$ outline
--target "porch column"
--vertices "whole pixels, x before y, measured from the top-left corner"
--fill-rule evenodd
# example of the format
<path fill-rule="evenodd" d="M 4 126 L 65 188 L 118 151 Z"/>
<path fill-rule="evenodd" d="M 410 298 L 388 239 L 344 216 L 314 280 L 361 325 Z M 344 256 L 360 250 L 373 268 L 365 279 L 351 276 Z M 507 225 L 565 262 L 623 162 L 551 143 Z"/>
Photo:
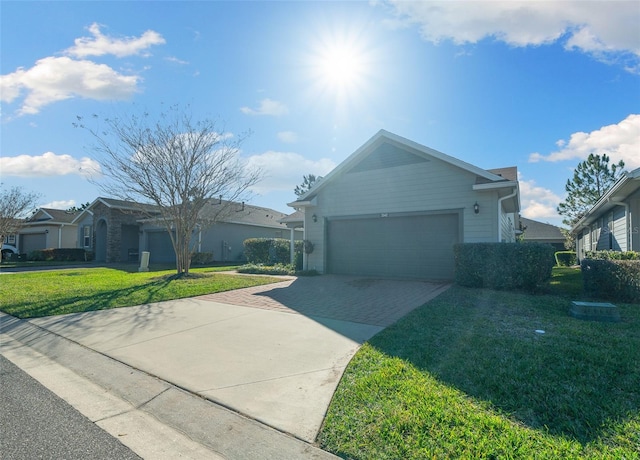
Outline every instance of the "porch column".
<path fill-rule="evenodd" d="M 294 235 L 295 228 L 291 227 L 293 228 L 290 228 L 290 264 L 293 265 L 294 263 L 294 259 L 295 253 L 294 255 L 295 247 L 295 233 Z"/>

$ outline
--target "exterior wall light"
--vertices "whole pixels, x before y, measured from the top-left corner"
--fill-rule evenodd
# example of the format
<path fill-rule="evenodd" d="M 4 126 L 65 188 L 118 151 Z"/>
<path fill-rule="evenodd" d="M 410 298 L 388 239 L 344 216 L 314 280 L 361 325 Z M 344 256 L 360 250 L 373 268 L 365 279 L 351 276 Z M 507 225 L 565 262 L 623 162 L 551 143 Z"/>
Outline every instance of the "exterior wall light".
<path fill-rule="evenodd" d="M 479 204 L 477 202 L 473 205 L 473 209 L 475 214 L 479 214 Z"/>
<path fill-rule="evenodd" d="M 315 214 L 313 214 L 312 217 L 313 222 L 317 222 L 317 215 Z"/>

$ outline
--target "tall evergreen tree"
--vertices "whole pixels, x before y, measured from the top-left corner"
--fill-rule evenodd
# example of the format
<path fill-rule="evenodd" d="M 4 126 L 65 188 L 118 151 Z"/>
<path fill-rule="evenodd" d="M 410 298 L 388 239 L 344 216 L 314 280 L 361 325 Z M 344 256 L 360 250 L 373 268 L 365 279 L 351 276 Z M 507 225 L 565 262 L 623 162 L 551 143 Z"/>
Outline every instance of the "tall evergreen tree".
<path fill-rule="evenodd" d="M 573 179 L 567 181 L 565 188 L 568 198 L 557 207 L 558 214 L 564 216 L 563 223 L 571 227 L 586 214 L 589 209 L 594 205 L 623 174 L 625 163 L 621 160 L 616 164 L 609 165 L 610 158 L 605 153 L 601 156 L 592 153 L 586 160 L 578 164 L 574 171 Z"/>
<path fill-rule="evenodd" d="M 319 178 L 313 174 L 303 175 L 303 184 L 295 186 L 294 192 L 298 197 L 301 196 L 309 190 L 312 189 L 311 188 Z"/>

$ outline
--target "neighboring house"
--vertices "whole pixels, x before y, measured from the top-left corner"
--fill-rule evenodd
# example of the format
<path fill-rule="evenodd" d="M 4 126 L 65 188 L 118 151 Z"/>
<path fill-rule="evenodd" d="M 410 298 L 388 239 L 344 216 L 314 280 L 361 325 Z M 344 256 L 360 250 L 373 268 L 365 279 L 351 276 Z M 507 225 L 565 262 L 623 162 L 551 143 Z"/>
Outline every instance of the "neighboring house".
<path fill-rule="evenodd" d="M 79 212 L 71 212 L 63 210 L 47 208 L 39 208 L 33 215 L 25 220 L 14 239 L 16 247 L 19 253 L 28 254 L 36 250 L 52 248 L 73 248 L 77 247 L 77 227 L 73 222 Z"/>
<path fill-rule="evenodd" d="M 160 217 L 156 206 L 105 198 L 99 198 L 85 210 L 84 215 L 79 217 L 79 232 L 84 235 L 93 234 L 92 243 L 95 254 L 96 261 L 109 262 L 137 261 L 142 250 L 150 252 L 150 262 L 175 262 L 175 255 L 169 234 L 159 222 Z M 194 252 L 212 253 L 215 261 L 241 261 L 245 259 L 243 243 L 245 239 L 261 237 L 272 238 L 289 238 L 290 230 L 283 224 L 278 221 L 287 215 L 267 208 L 212 199 L 203 209 L 200 214 L 203 224 L 195 229 L 192 241 Z M 213 219 L 217 221 L 211 226 L 205 224 Z M 90 238 L 81 238 L 86 244 Z"/>
<path fill-rule="evenodd" d="M 517 218 L 520 206 L 516 167 L 494 170 L 485 170 L 391 133 L 381 130 L 290 206 L 304 212 L 304 237 L 314 245 L 314 251 L 306 256 L 305 267 L 326 273 L 430 279 L 452 279 L 454 275 L 453 244 L 461 242 L 514 242 L 516 234 Z"/>
<path fill-rule="evenodd" d="M 551 244 L 557 252 L 565 250 L 565 243 L 566 239 L 560 228 L 554 225 L 520 217 L 520 221 L 523 238 L 523 241 L 528 242 L 544 243 Z"/>
<path fill-rule="evenodd" d="M 584 258 L 587 251 L 603 250 L 626 251 L 640 251 L 640 167 L 630 172 L 626 172 L 596 203 L 574 226 L 571 231 L 576 240 L 576 251 L 579 259 Z"/>

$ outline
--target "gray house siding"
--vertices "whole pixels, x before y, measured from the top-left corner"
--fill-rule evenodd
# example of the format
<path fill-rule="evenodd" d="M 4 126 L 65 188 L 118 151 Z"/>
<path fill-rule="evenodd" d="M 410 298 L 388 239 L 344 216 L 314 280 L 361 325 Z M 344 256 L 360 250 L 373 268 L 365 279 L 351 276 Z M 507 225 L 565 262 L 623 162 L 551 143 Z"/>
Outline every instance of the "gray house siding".
<path fill-rule="evenodd" d="M 640 252 L 640 191 L 634 195 L 630 201 L 630 212 L 631 214 L 630 219 L 631 225 L 630 232 L 631 246 L 631 250 L 635 251 Z"/>
<path fill-rule="evenodd" d="M 629 250 L 627 242 L 627 226 L 625 210 L 623 207 L 616 207 L 612 215 L 613 220 L 612 223 L 612 234 L 611 249 L 618 251 L 625 251 Z"/>
<path fill-rule="evenodd" d="M 225 262 L 245 261 L 243 241 L 249 238 L 289 238 L 289 232 L 285 227 L 275 228 L 236 223 L 220 222 L 200 232 L 195 232 L 191 242 L 194 252 L 212 253 L 215 261 Z M 175 262 L 175 255 L 169 235 L 165 230 L 151 227 L 144 228 L 143 250 L 150 252 L 150 262 Z M 302 237 L 301 232 L 299 232 L 298 240 Z"/>
<path fill-rule="evenodd" d="M 572 231 L 576 236 L 576 249 L 580 258 L 584 258 L 587 252 L 597 250 L 632 251 L 640 251 L 640 168 L 625 174 L 594 206 L 575 226 Z"/>
<path fill-rule="evenodd" d="M 308 258 L 308 268 L 324 272 L 326 268 L 326 256 L 328 248 L 324 247 L 325 228 L 321 219 L 331 219 L 395 213 L 426 212 L 441 212 L 453 209 L 457 209 L 465 223 L 457 228 L 455 241 L 476 242 L 497 241 L 498 233 L 497 209 L 498 203 L 498 192 L 493 190 L 480 192 L 472 190 L 476 180 L 476 175 L 435 158 L 420 162 L 383 169 L 350 172 L 335 179 L 322 190 L 317 199 L 317 206 L 307 208 L 305 214 L 305 226 L 306 238 L 314 243 L 315 250 Z M 504 222 L 503 234 L 509 239 L 508 225 Z M 477 201 L 481 212 L 475 214 L 472 207 Z M 313 222 L 312 217 L 315 213 L 318 222 Z"/>

